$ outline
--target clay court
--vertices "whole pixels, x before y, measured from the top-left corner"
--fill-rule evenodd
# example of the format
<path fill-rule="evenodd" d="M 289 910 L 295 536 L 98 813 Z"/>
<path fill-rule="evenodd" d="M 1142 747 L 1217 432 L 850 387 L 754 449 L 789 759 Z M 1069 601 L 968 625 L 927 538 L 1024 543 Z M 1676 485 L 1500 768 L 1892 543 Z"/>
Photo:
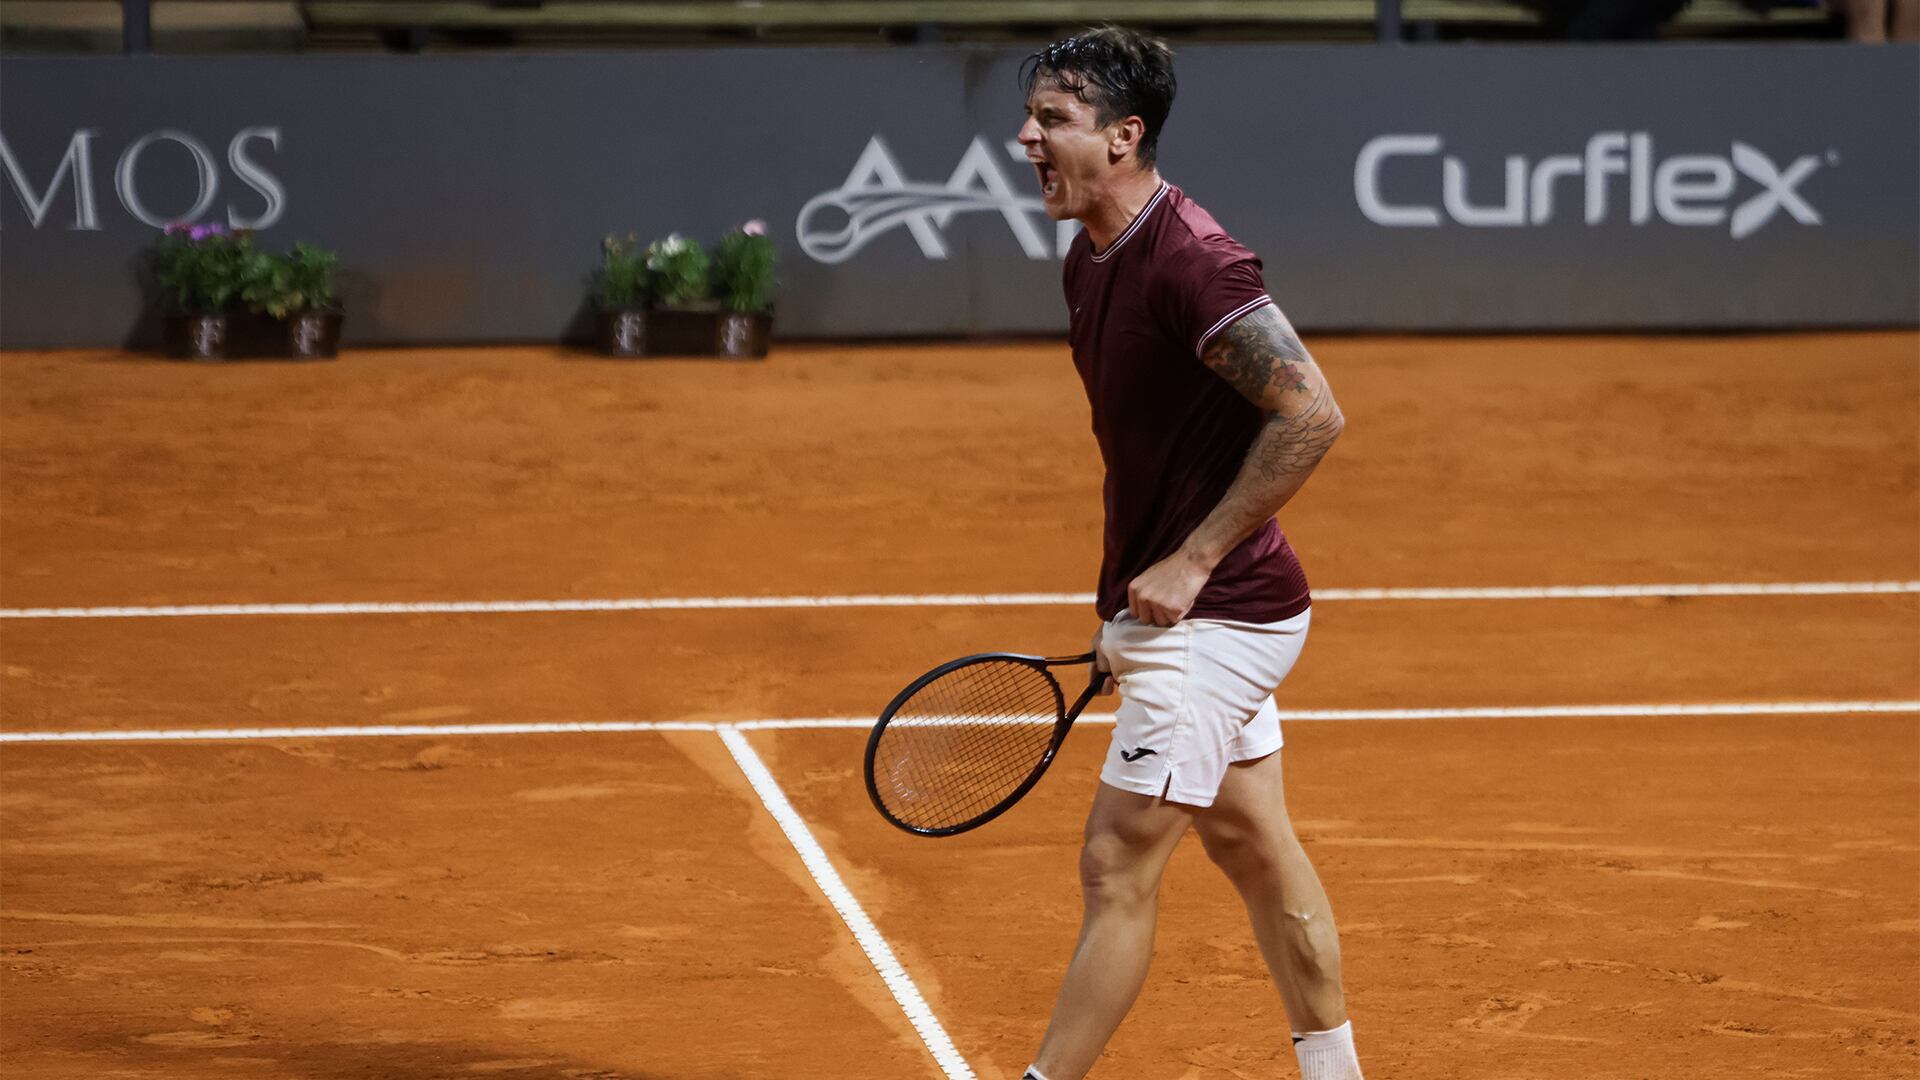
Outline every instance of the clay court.
<path fill-rule="evenodd" d="M 1084 720 L 1039 788 L 1002 820 L 954 840 L 911 838 L 880 821 L 859 782 L 865 723 L 915 673 L 964 652 L 1079 652 L 1095 625 L 1086 603 L 981 601 L 982 596 L 1091 590 L 1100 541 L 1100 465 L 1065 345 L 1044 341 L 987 345 L 781 346 L 765 364 L 606 361 L 547 347 L 348 352 L 336 363 L 193 365 L 87 350 L 0 356 L 0 653 L 0 962 L 0 1051 L 17 1077 L 470 1077 L 709 1080 L 949 1077 L 770 809 L 784 797 L 974 1076 L 1017 1077 L 1038 1039 L 1079 921 L 1074 852 L 1109 728 Z M 1920 1061 L 1920 334 L 1894 332 L 1752 337 L 1322 338 L 1312 341 L 1351 422 L 1347 435 L 1282 521 L 1322 595 L 1302 665 L 1283 688 L 1291 810 L 1341 919 L 1349 1001 L 1371 1078 L 1912 1077 Z M 1169 870 L 1153 977 L 1096 1075 L 1105 1080 L 1224 1080 L 1293 1075 L 1285 1021 L 1233 894 L 1189 837 Z M 648 600 L 725 600 L 596 610 L 438 611 L 447 602 Z M 111 606 L 429 604 L 381 611 L 101 612 Z M 913 605 L 755 606 L 738 598 L 930 597 Z M 1553 596 L 1534 587 L 1681 585 L 1640 595 Z M 458 734 L 461 725 L 585 724 L 573 732 Z M 399 729 L 374 738 L 260 729 Z M 17 741 L 29 733 L 97 734 L 98 741 Z"/>

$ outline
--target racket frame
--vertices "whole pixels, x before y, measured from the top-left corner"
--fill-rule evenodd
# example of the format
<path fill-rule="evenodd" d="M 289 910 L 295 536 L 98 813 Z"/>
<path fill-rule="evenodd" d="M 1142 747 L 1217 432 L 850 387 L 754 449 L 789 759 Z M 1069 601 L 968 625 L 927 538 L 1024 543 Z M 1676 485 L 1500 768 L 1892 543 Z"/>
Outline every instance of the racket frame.
<path fill-rule="evenodd" d="M 911 682 L 889 702 L 872 730 L 864 755 L 864 777 L 868 795 L 877 811 L 890 824 L 914 835 L 930 837 L 950 836 L 975 829 L 999 817 L 1025 796 L 1044 775 L 1074 722 L 1110 674 L 1096 669 L 1085 691 L 1068 708 L 1059 681 L 1048 668 L 1094 663 L 1094 652 L 1070 657 L 1046 657 L 997 652 L 968 655 L 940 664 Z M 900 707 L 927 685 L 960 668 L 992 661 L 1017 663 L 1036 669 L 1047 678 L 1053 689 L 1056 707 L 1054 731 L 1043 755 L 1023 782 L 994 806 L 965 822 L 937 828 L 925 828 L 902 821 L 888 809 L 878 789 L 875 762 L 882 736 Z"/>

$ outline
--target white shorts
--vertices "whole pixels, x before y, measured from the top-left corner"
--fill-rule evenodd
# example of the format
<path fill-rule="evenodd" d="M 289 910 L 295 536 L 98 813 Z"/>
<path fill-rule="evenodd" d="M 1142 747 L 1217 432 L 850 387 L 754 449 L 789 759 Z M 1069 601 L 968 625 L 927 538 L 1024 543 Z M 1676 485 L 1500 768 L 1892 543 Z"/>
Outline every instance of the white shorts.
<path fill-rule="evenodd" d="M 1312 611 L 1271 624 L 1190 618 L 1168 628 L 1145 625 L 1125 611 L 1104 626 L 1098 650 L 1115 678 L 1122 699 L 1101 779 L 1114 787 L 1195 807 L 1210 807 L 1231 763 L 1258 759 L 1281 749 L 1283 739 L 1272 694 L 1293 667 L 1305 643 Z"/>

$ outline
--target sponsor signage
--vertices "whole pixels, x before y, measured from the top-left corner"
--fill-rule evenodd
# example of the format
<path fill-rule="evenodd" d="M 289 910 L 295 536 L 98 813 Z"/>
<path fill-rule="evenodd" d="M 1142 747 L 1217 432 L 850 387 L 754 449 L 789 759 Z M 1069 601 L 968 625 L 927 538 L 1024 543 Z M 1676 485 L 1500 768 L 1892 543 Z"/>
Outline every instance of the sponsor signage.
<path fill-rule="evenodd" d="M 121 213 L 148 228 L 162 228 L 169 223 L 223 220 L 232 228 L 267 229 L 279 221 L 285 209 L 286 190 L 268 167 L 282 135 L 276 127 L 248 127 L 227 138 L 218 157 L 209 143 L 186 130 L 166 128 L 143 132 L 105 160 L 111 161 L 111 192 Z M 63 227 L 80 231 L 104 230 L 95 164 L 102 160 L 98 128 L 74 130 L 57 161 L 38 175 L 17 157 L 0 127 L 0 173 L 31 228 L 38 229 L 49 221 L 62 199 L 70 210 Z M 173 171 L 168 188 L 192 191 L 191 202 L 178 207 L 143 193 L 152 191 L 155 172 Z M 250 208 L 221 197 L 222 185 L 246 187 L 254 197 Z"/>
<path fill-rule="evenodd" d="M 875 238 L 897 227 L 909 232 L 924 258 L 945 260 L 951 253 L 942 231 L 956 214 L 985 211 L 999 214 L 1028 259 L 1045 260 L 1063 258 L 1078 228 L 1076 221 L 1054 222 L 1046 217 L 1041 198 L 1017 190 L 984 135 L 975 137 L 944 184 L 912 183 L 880 134 L 870 138 L 847 178 L 838 188 L 813 196 L 802 206 L 794 227 L 799 246 L 812 260 L 833 265 L 849 260 Z M 1004 150 L 1013 160 L 1025 163 L 1025 151 L 1016 140 L 1005 140 Z"/>
<path fill-rule="evenodd" d="M 349 342 L 540 341 L 587 334 L 586 280 L 606 233 L 715 237 L 750 217 L 771 221 L 783 277 L 775 332 L 784 337 L 1061 333 L 1060 262 L 1078 226 L 1049 220 L 1015 134 L 1022 115 L 1018 49 L 960 46 L 904 49 L 758 49 L 736 79 L 711 81 L 715 56 L 705 51 L 456 56 L 10 57 L 0 71 L 0 346 L 12 348 L 147 343 L 158 331 L 144 255 L 163 226 L 182 220 L 251 229 L 272 249 L 303 240 L 340 251 Z M 1270 290 L 1303 329 L 1458 330 L 1705 328 L 1915 325 L 1920 313 L 1920 48 L 1761 44 L 1562 48 L 1191 46 L 1178 50 L 1180 94 L 1161 141 L 1161 171 L 1263 258 Z M 688 84 L 703 90 L 685 109 L 630 110 L 633 97 L 666 99 Z"/>
<path fill-rule="evenodd" d="M 1587 226 L 1600 226 L 1612 219 L 1640 227 L 1654 221 L 1681 227 L 1726 227 L 1734 241 L 1750 236 L 1782 214 L 1801 225 L 1820 226 L 1823 220 L 1802 189 L 1823 164 L 1840 160 L 1836 149 L 1793 157 L 1784 167 L 1756 146 L 1735 139 L 1726 154 L 1687 153 L 1656 157 L 1652 133 L 1613 131 L 1593 134 L 1578 154 L 1505 155 L 1496 202 L 1474 203 L 1472 166 L 1458 155 L 1444 153 L 1443 135 L 1429 133 L 1380 135 L 1367 141 L 1355 159 L 1353 189 L 1358 208 L 1371 223 L 1388 227 L 1438 227 L 1444 219 L 1465 227 L 1522 227 L 1549 224 L 1558 214 L 1578 215 Z M 1428 191 L 1439 189 L 1439 200 L 1393 203 L 1382 194 L 1382 171 L 1395 166 L 1418 169 Z"/>

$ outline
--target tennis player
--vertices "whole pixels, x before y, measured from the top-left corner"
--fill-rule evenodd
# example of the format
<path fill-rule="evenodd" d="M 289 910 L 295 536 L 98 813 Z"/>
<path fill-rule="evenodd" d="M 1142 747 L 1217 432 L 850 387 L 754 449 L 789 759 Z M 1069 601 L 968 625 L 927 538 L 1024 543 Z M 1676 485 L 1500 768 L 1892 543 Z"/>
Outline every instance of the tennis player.
<path fill-rule="evenodd" d="M 1098 592 L 1097 664 L 1118 682 L 1118 721 L 1086 826 L 1080 869 L 1085 911 L 1081 934 L 1028 1080 L 1081 1080 L 1134 1002 L 1148 971 L 1162 871 L 1178 841 L 1192 827 L 1244 899 L 1255 935 L 1283 1000 L 1304 1080 L 1361 1080 L 1342 990 L 1338 941 L 1326 895 L 1291 826 L 1283 797 L 1279 722 L 1272 694 L 1294 664 L 1308 632 L 1311 599 L 1301 565 L 1274 520 L 1332 445 L 1345 423 L 1323 375 L 1265 289 L 1260 261 L 1155 168 L 1156 142 L 1176 91 L 1170 51 L 1162 41 L 1110 26 L 1052 44 L 1023 67 L 1028 116 L 1018 136 L 1038 174 L 1048 215 L 1083 223 L 1064 265 L 1072 354 L 1091 403 L 1094 432 L 1106 463 L 1104 558 Z"/>

